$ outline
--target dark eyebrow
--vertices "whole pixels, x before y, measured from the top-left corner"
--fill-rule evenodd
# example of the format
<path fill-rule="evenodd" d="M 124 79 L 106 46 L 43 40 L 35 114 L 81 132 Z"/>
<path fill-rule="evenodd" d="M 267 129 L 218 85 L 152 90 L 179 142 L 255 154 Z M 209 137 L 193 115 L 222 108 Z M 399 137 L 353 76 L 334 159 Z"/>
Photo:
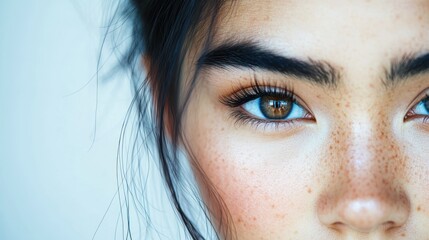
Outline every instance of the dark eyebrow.
<path fill-rule="evenodd" d="M 291 76 L 306 80 L 324 86 L 336 86 L 338 83 L 340 74 L 335 68 L 326 62 L 310 60 L 306 61 L 279 55 L 270 50 L 265 49 L 254 43 L 250 42 L 239 42 L 237 43 L 227 43 L 203 53 L 197 62 L 198 66 L 202 68 L 207 67 L 212 67 L 226 69 L 229 67 L 241 68 L 260 69 L 280 73 L 287 76 Z"/>
<path fill-rule="evenodd" d="M 400 82 L 415 76 L 429 72 L 429 53 L 418 56 L 416 54 L 412 55 L 410 54 L 403 56 L 400 60 L 392 61 L 390 69 L 386 72 L 387 85 L 391 86 L 396 84 Z"/>

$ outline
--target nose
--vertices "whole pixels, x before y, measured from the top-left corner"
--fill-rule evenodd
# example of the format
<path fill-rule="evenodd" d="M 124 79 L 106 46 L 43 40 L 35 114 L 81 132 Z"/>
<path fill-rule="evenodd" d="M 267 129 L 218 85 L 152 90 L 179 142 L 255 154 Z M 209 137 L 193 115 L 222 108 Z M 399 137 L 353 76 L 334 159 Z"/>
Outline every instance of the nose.
<path fill-rule="evenodd" d="M 330 174 L 328 183 L 320 195 L 317 204 L 319 220 L 326 226 L 341 232 L 357 232 L 362 233 L 383 232 L 403 226 L 409 217 L 410 209 L 409 199 L 402 185 L 404 160 L 393 139 L 369 129 L 359 129 L 356 133 L 352 129 L 344 130 L 349 132 L 341 135 L 348 137 L 342 141 L 336 141 L 336 147 L 331 147 L 330 160 L 331 166 L 324 166 Z"/>
<path fill-rule="evenodd" d="M 326 225 L 331 228 L 342 231 L 354 231 L 364 233 L 368 233 L 376 231 L 386 231 L 393 228 L 402 226 L 408 218 L 409 212 L 407 206 L 409 205 L 406 198 L 398 199 L 398 202 L 386 202 L 378 197 L 367 198 L 354 198 L 340 201 L 332 210 L 324 214 L 319 214 L 319 219 Z"/>

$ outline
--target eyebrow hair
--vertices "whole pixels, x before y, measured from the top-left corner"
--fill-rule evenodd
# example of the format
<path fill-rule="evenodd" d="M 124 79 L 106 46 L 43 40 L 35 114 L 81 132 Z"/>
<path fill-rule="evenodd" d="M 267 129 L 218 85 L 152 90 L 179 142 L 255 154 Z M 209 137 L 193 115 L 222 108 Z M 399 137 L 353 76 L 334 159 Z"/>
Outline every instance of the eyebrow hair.
<path fill-rule="evenodd" d="M 386 73 L 387 85 L 391 86 L 410 78 L 415 76 L 429 72 L 429 53 L 422 54 L 424 55 L 417 56 L 417 54 L 411 55 L 412 54 L 405 55 L 398 61 L 392 61 L 390 69 Z"/>
<path fill-rule="evenodd" d="M 260 69 L 280 73 L 287 76 L 291 76 L 309 81 L 316 84 L 329 87 L 335 86 L 339 83 L 340 74 L 341 73 L 328 63 L 323 61 L 317 61 L 311 60 L 305 61 L 285 56 L 281 56 L 252 42 L 230 42 L 219 46 L 202 54 L 197 63 L 199 67 L 212 67 L 224 69 L 230 67 L 241 68 Z"/>

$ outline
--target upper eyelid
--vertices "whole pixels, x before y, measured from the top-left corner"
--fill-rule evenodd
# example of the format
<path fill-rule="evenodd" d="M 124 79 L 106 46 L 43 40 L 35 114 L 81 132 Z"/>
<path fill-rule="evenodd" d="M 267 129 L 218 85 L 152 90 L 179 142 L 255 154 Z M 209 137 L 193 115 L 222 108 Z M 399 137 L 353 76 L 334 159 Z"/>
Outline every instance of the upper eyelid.
<path fill-rule="evenodd" d="M 244 87 L 238 90 L 233 91 L 233 92 L 225 96 L 221 96 L 219 99 L 223 104 L 231 105 L 227 103 L 239 100 L 239 98 L 249 97 L 249 96 L 254 98 L 248 100 L 235 105 L 237 107 L 251 100 L 256 99 L 265 95 L 270 95 L 283 96 L 289 98 L 294 102 L 298 102 L 296 99 L 296 95 L 293 91 L 286 88 L 270 86 L 268 85 L 253 85 L 248 87 Z"/>

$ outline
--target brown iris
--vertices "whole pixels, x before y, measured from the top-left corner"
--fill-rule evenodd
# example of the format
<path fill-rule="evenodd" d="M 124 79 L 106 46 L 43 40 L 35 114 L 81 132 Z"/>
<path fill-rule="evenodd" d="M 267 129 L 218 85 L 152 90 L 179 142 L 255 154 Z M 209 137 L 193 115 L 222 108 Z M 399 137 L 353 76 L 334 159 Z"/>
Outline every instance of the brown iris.
<path fill-rule="evenodd" d="M 293 102 L 290 100 L 288 100 L 283 97 L 267 96 L 263 96 L 260 100 L 260 107 L 261 111 L 266 118 L 273 119 L 283 119 L 287 117 L 290 113 L 292 108 Z"/>

